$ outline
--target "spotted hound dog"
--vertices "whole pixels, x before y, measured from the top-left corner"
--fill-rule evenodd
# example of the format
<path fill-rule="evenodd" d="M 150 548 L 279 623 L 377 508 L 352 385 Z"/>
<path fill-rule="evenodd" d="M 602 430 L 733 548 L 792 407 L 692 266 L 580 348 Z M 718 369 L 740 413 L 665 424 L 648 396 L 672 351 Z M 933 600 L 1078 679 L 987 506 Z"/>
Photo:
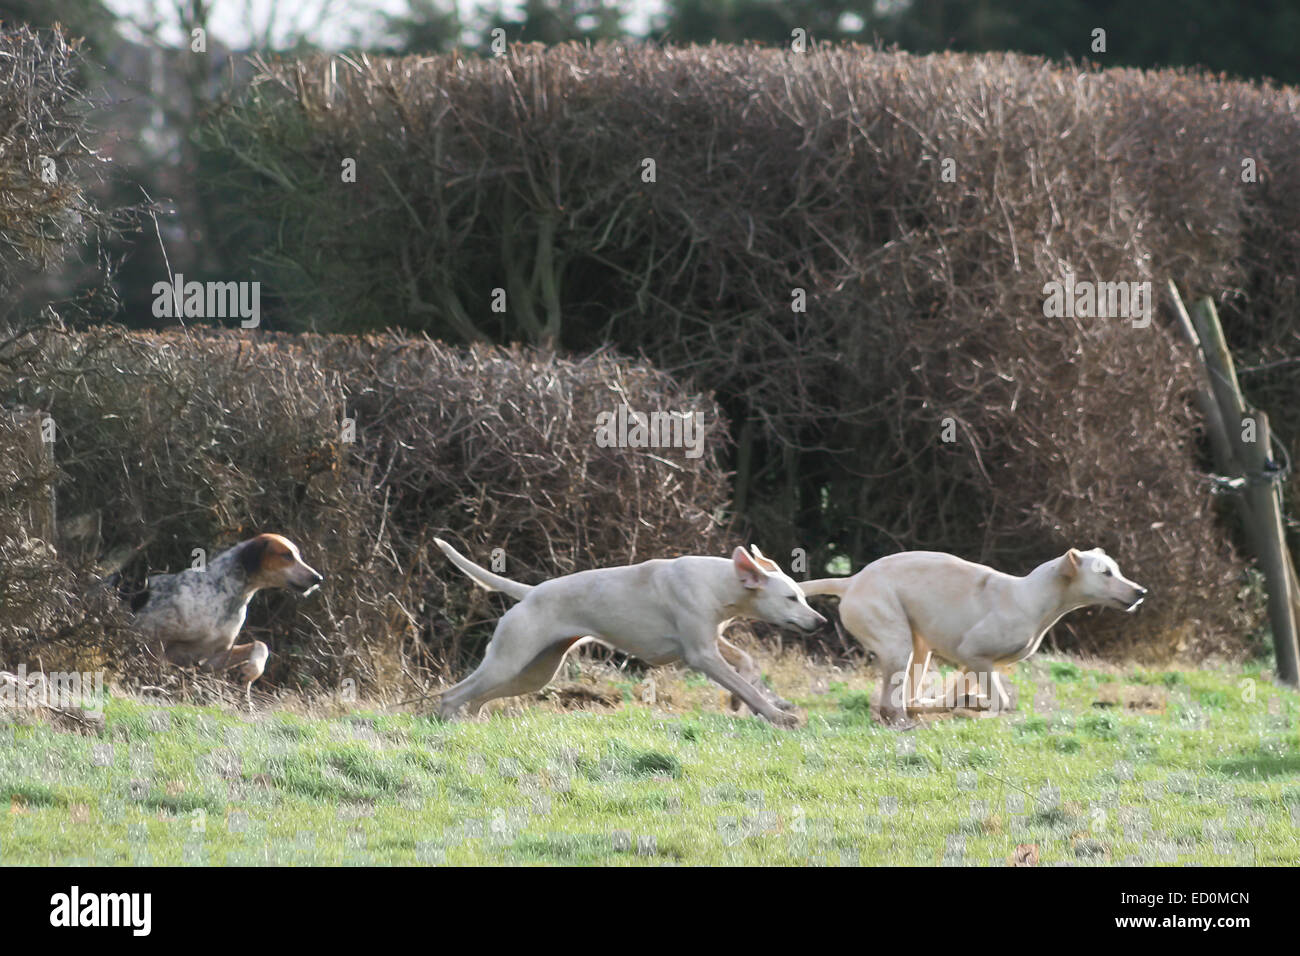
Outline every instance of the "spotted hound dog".
<path fill-rule="evenodd" d="M 296 545 L 278 534 L 260 534 L 217 555 L 203 570 L 189 569 L 176 573 L 150 576 L 145 590 L 130 600 L 137 628 L 156 652 L 159 648 L 167 660 L 178 665 L 200 665 L 206 671 L 224 671 L 238 666 L 251 705 L 251 684 L 261 677 L 270 651 L 265 643 L 257 640 L 238 645 L 234 643 L 245 621 L 247 608 L 254 594 L 260 589 L 290 587 L 304 596 L 313 592 L 324 578 L 304 562 Z"/>

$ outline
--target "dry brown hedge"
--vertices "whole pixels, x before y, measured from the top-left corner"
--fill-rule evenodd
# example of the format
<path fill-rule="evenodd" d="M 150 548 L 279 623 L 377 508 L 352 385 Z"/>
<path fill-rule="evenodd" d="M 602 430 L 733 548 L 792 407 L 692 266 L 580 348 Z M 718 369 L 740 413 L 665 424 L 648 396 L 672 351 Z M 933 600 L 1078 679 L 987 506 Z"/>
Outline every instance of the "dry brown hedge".
<path fill-rule="evenodd" d="M 1177 282 L 1186 296 L 1219 298 L 1231 340 L 1249 362 L 1295 350 L 1300 323 L 1295 284 L 1300 265 L 1300 111 L 1297 93 L 1176 71 L 1101 70 L 1013 55 L 919 57 L 854 47 L 818 47 L 805 55 L 760 47 L 516 46 L 498 60 L 453 55 L 399 60 L 338 58 L 264 64 L 249 90 L 213 123 L 208 145 L 243 171 L 216 186 L 244 191 L 249 212 L 267 220 L 252 249 L 269 285 L 293 304 L 286 320 L 326 329 L 362 329 L 399 324 L 453 339 L 552 342 L 579 352 L 610 341 L 715 392 L 736 428 L 736 510 L 772 553 L 808 548 L 816 568 L 838 553 L 858 564 L 899 548 L 938 548 L 1021 572 L 1069 545 L 1104 546 L 1154 594 L 1138 620 L 1100 611 L 1071 618 L 1079 649 L 1153 659 L 1245 650 L 1259 611 L 1240 600 L 1245 568 L 1213 498 L 1188 397 L 1193 380 L 1187 351 L 1162 315 L 1146 330 L 1122 321 L 1046 319 L 1044 285 L 1070 272 L 1083 281 Z M 1288 440 L 1300 438 L 1295 369 L 1246 381 Z M 506 288 L 511 308 L 497 315 L 485 307 L 493 289 Z M 1241 182 L 1242 159 L 1258 162 L 1259 182 Z M 357 183 L 341 181 L 342 159 L 356 159 Z M 808 312 L 791 311 L 792 290 L 807 290 Z M 657 182 L 641 181 L 643 158 L 657 160 Z M 944 159 L 956 161 L 956 182 L 941 179 Z M 948 419 L 959 440 L 939 440 Z"/>
<path fill-rule="evenodd" d="M 35 444 L 34 428 L 40 427 L 23 408 L 0 412 L 0 666 L 7 662 L 3 650 L 13 646 L 33 632 L 56 635 L 82 623 L 80 590 L 70 569 L 61 563 L 52 544 L 33 533 L 42 522 L 41 516 L 46 510 L 57 474 Z M 84 637 L 94 642 L 103 638 L 103 630 L 93 629 Z M 50 661 L 55 667 L 68 661 Z"/>
<path fill-rule="evenodd" d="M 664 374 L 606 352 L 575 360 L 522 348 L 457 349 L 410 336 L 283 336 L 237 332 L 128 333 L 111 327 L 79 332 L 45 328 L 28 331 L 0 347 L 0 406 L 26 405 L 50 413 L 57 426 L 59 561 L 35 575 L 52 580 L 121 570 L 125 584 L 139 584 L 146 572 L 187 568 L 193 548 L 217 549 L 267 529 L 287 534 L 328 580 L 317 596 L 302 601 L 276 592 L 254 600 L 247 631 L 272 644 L 267 686 L 337 691 L 350 678 L 363 693 L 409 693 L 443 670 L 458 672 L 478 651 L 505 604 L 476 591 L 430 544 L 435 535 L 448 537 L 485 562 L 492 548 L 503 548 L 509 575 L 529 582 L 582 568 L 723 548 L 727 483 L 718 463 L 726 437 L 710 397 L 685 392 Z M 621 401 L 641 410 L 699 410 L 711 426 L 702 458 L 688 460 L 680 450 L 600 448 L 594 441 L 596 415 Z M 0 662 L 29 661 L 53 640 L 52 622 L 0 605 Z M 131 674 L 134 654 L 121 638 L 110 636 L 110 667 Z M 67 617 L 82 606 L 74 591 L 48 600 Z M 58 643 L 101 633 L 103 623 L 93 616 Z M 28 579 L 23 595 L 46 584 Z"/>

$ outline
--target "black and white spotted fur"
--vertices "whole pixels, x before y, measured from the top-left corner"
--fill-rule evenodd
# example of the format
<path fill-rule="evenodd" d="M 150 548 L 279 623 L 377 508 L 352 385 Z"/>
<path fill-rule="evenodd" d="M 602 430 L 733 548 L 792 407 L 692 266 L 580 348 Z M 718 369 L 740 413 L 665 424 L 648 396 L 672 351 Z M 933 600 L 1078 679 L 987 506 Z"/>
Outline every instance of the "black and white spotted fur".
<path fill-rule="evenodd" d="M 323 577 L 303 562 L 296 546 L 281 536 L 267 534 L 245 541 L 217 555 L 203 570 L 189 569 L 176 573 L 150 576 L 146 591 L 132 599 L 136 627 L 151 645 L 160 649 L 168 661 L 181 665 L 200 665 L 206 670 L 222 670 L 237 666 L 249 686 L 262 675 L 270 651 L 261 640 L 239 645 L 234 644 L 245 621 L 248 605 L 256 591 L 269 587 L 290 587 L 305 595 L 316 589 Z"/>

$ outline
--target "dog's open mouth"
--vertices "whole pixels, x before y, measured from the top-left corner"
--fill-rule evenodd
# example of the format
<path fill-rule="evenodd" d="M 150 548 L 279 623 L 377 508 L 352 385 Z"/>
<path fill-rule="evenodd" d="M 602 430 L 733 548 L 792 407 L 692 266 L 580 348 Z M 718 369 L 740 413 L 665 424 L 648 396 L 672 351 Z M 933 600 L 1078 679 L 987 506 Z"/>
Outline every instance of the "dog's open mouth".
<path fill-rule="evenodd" d="M 1121 605 L 1127 613 L 1134 613 L 1143 602 L 1145 598 L 1145 594 L 1137 597 L 1134 601 L 1126 606 Z"/>

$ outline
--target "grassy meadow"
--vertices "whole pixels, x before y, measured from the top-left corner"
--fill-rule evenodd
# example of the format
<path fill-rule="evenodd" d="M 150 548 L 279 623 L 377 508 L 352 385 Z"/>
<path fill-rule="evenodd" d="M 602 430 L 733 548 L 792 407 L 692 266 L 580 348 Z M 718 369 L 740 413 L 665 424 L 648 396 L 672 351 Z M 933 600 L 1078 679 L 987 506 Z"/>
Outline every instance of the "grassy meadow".
<path fill-rule="evenodd" d="M 566 686 L 529 700 L 507 702 L 484 720 L 444 722 L 403 709 L 265 708 L 250 716 L 233 707 L 159 706 L 121 696 L 108 700 L 100 736 L 63 731 L 11 712 L 0 728 L 0 864 L 404 864 L 827 865 L 888 864 L 1300 864 L 1300 762 L 1294 733 L 1300 696 L 1271 684 L 1256 669 L 1229 673 L 1096 668 L 1067 659 L 1034 658 L 1014 674 L 1019 709 L 999 717 L 935 719 L 903 734 L 877 725 L 868 714 L 869 676 L 785 657 L 764 662 L 774 685 L 806 713 L 804 726 L 789 732 L 726 711 L 719 689 L 683 671 L 652 671 L 657 687 L 614 672 L 579 710 Z"/>

